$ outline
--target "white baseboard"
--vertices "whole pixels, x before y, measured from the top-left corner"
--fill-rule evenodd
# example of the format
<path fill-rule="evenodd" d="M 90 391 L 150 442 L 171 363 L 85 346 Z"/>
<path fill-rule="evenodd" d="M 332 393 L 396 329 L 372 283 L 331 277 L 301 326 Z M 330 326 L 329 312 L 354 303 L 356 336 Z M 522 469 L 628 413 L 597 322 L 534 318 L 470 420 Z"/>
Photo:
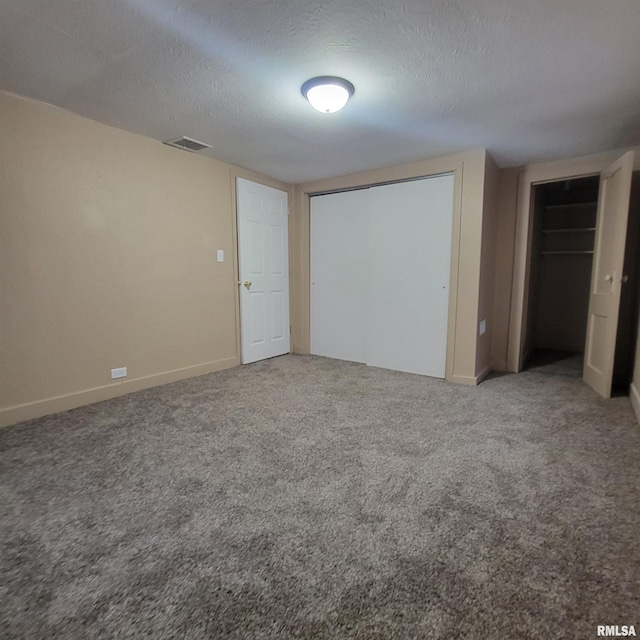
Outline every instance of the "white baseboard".
<path fill-rule="evenodd" d="M 0 410 L 0 428 L 24 421 L 109 399 L 144 389 L 169 383 L 237 366 L 241 361 L 236 357 L 209 362 L 151 375 L 84 390 L 63 395 L 5 408 Z"/>
<path fill-rule="evenodd" d="M 449 378 L 446 379 L 449 381 L 457 384 L 461 384 L 471 386 L 476 386 L 481 383 L 485 379 L 489 373 L 494 370 L 493 364 L 491 364 L 486 367 L 478 374 L 474 376 L 467 376 L 453 375 Z"/>
<path fill-rule="evenodd" d="M 477 384 L 475 377 L 465 376 L 455 376 L 455 375 L 451 377 L 449 381 L 457 384 L 461 384 L 471 386 L 476 386 Z"/>
<path fill-rule="evenodd" d="M 631 404 L 635 412 L 637 418 L 640 423 L 640 391 L 633 382 L 630 386 L 630 398 Z"/>
<path fill-rule="evenodd" d="M 447 380 L 453 383 L 471 386 L 476 386 L 478 383 L 476 376 L 467 376 L 453 375 Z"/>
<path fill-rule="evenodd" d="M 493 363 L 484 368 L 479 374 L 475 376 L 476 382 L 476 384 L 480 384 L 494 369 Z"/>

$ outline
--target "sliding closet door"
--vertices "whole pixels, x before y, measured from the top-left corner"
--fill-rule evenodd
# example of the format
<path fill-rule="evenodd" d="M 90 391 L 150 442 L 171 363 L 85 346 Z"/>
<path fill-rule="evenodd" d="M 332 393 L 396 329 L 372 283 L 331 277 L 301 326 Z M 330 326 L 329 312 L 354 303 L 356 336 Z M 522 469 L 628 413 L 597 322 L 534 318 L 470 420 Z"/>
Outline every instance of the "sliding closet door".
<path fill-rule="evenodd" d="M 324 356 L 358 362 L 366 362 L 365 328 L 367 320 L 367 292 L 368 270 L 367 225 L 368 189 L 311 197 L 311 208 L 310 252 L 311 260 L 311 307 L 310 311 L 311 353 Z"/>
<path fill-rule="evenodd" d="M 374 366 L 444 378 L 445 374 L 453 209 L 453 175 L 445 175 L 361 190 L 311 197 L 311 353 L 370 364 Z"/>
<path fill-rule="evenodd" d="M 374 366 L 443 378 L 445 377 L 453 207 L 453 175 L 445 175 L 415 181 L 375 187 L 369 190 L 369 252 L 371 257 L 369 271 L 368 309 L 366 327 L 366 363 Z"/>

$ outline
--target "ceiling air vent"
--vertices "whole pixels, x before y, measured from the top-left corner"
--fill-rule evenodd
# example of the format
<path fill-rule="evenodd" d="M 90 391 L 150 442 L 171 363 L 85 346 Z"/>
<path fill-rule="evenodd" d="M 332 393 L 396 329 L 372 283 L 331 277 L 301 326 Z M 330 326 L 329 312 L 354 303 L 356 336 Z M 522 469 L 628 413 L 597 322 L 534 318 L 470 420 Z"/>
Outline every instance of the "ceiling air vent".
<path fill-rule="evenodd" d="M 206 144 L 185 136 L 172 140 L 163 141 L 164 144 L 181 149 L 189 151 L 194 152 L 200 151 L 204 149 L 211 148 L 211 145 Z"/>

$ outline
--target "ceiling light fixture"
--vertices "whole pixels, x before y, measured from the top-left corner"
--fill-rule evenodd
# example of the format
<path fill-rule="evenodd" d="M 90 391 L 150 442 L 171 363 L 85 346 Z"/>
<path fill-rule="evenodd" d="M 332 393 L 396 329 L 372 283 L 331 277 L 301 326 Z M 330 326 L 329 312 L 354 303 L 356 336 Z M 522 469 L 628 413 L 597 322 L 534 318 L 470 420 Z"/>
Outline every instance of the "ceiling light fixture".
<path fill-rule="evenodd" d="M 343 108 L 354 93 L 354 86 L 346 80 L 338 77 L 328 76 L 321 76 L 309 80 L 304 83 L 301 88 L 302 95 L 307 99 L 313 108 L 322 113 L 333 113 L 338 111 Z"/>

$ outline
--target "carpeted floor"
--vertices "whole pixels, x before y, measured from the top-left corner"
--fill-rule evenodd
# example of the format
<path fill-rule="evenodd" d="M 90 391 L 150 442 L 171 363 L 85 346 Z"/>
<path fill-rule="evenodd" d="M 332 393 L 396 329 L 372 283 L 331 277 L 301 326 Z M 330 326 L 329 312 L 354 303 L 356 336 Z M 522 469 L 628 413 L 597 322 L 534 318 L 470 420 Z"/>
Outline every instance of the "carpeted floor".
<path fill-rule="evenodd" d="M 584 355 L 581 353 L 553 350 L 535 350 L 525 368 L 526 370 L 533 371 L 550 375 L 563 375 L 581 379 L 583 374 Z"/>
<path fill-rule="evenodd" d="M 165 638 L 425 638 L 539 639 L 597 637 L 596 624 L 640 624 L 640 430 L 626 397 L 603 401 L 578 379 L 532 372 L 495 377 L 474 388 L 312 356 L 286 356 L 150 390 L 0 430 L 0 638 L 6 639 Z"/>

